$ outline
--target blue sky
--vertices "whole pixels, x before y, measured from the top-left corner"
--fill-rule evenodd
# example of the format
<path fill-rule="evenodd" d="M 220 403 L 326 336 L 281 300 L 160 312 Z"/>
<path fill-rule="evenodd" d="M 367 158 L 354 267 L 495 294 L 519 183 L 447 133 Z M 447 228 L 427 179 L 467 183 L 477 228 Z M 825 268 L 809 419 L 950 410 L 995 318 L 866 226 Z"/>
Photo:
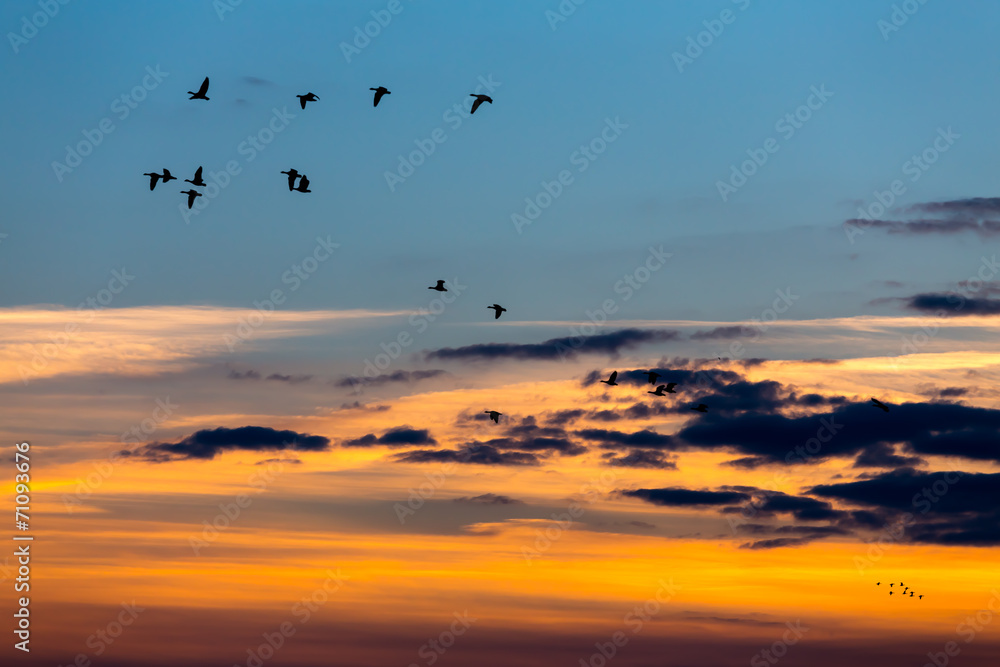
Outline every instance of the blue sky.
<path fill-rule="evenodd" d="M 851 314 L 863 309 L 869 281 L 888 278 L 942 283 L 962 279 L 978 260 L 965 238 L 888 240 L 876 231 L 851 246 L 836 226 L 900 175 L 901 164 L 932 142 L 939 128 L 952 127 L 962 138 L 899 199 L 902 204 L 989 195 L 997 95 L 989 84 L 998 65 L 988 29 L 1000 9 L 984 1 L 951 7 L 929 2 L 885 41 L 876 23 L 893 12 L 882 3 L 585 3 L 553 30 L 546 16 L 558 3 L 425 3 L 403 0 L 401 12 L 348 64 L 340 47 L 386 3 L 243 3 L 220 19 L 210 4 L 69 3 L 16 54 L 9 50 L 4 75 L 7 159 L 2 168 L 6 204 L 2 304 L 75 304 L 105 282 L 111 269 L 126 265 L 138 278 L 115 305 L 166 304 L 247 305 L 328 234 L 343 250 L 294 296 L 295 308 L 415 308 L 437 277 L 464 276 L 486 300 L 516 301 L 519 318 L 574 318 L 642 260 L 650 243 L 674 253 L 666 280 L 655 279 L 627 316 L 745 319 L 773 290 L 793 283 L 815 297 L 802 315 Z M 834 94 L 726 203 L 715 184 L 776 132 L 775 121 L 805 102 L 812 86 L 824 86 Z M 186 179 L 197 165 L 219 172 L 230 159 L 243 170 L 207 208 L 185 225 L 177 181 L 148 192 L 143 172 L 166 167 Z M 573 170 L 575 182 L 519 236 L 509 219 L 563 169 Z M 116 129 L 59 183 L 51 165 L 105 117 Z M 384 174 L 440 127 L 447 138 L 415 173 L 390 192 Z M 481 76 L 497 82 L 493 105 L 453 128 L 443 114 L 475 89 Z M 736 18 L 682 73 L 671 58 L 726 9 Z M 597 136 L 609 117 L 629 126 L 582 174 L 569 160 L 577 149 Z M 250 163 L 238 146 L 267 125 L 273 110 L 287 108 L 295 119 Z M 111 102 L 142 82 L 148 66 L 169 73 L 124 119 Z M 291 166 L 311 176 L 312 195 L 288 194 L 279 171 Z M 35 5 L 7 2 L 0 23 L 16 27 Z M 188 101 L 185 92 L 211 76 L 210 103 Z M 372 110 L 368 88 L 381 84 L 394 93 Z M 309 90 L 322 98 L 303 112 L 294 96 Z"/>

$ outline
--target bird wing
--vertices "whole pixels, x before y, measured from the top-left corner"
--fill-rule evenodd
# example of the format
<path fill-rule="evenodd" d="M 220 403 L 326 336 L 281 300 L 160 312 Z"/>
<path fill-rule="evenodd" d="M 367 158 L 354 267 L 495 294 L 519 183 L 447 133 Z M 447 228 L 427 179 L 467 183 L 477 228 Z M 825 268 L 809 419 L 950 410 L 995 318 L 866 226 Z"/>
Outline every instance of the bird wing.
<path fill-rule="evenodd" d="M 199 166 L 195 173 L 195 181 L 200 181 L 202 176 L 203 168 L 202 166 Z"/>
<path fill-rule="evenodd" d="M 616 381 L 617 375 L 618 375 L 617 371 L 613 371 L 609 378 L 612 382 Z"/>
<path fill-rule="evenodd" d="M 503 309 L 499 308 L 498 308 L 496 309 L 495 310 L 495 319 L 499 319 L 500 316 Z"/>
<path fill-rule="evenodd" d="M 478 107 L 483 103 L 482 99 L 477 98 L 473 105 L 471 109 L 470 114 L 474 114 Z"/>
<path fill-rule="evenodd" d="M 677 383 L 673 382 L 667 384 L 667 389 L 673 389 L 676 385 L 677 387 Z"/>
<path fill-rule="evenodd" d="M 206 77 L 203 82 L 198 92 L 199 95 L 204 95 L 207 91 L 209 87 L 209 79 L 210 78 Z"/>
<path fill-rule="evenodd" d="M 379 102 L 383 95 L 383 92 L 379 90 L 376 90 L 373 106 L 377 106 Z"/>
<path fill-rule="evenodd" d="M 169 171 L 168 169 L 164 168 L 162 178 L 166 179 L 167 178 L 172 178 L 172 176 Z"/>
<path fill-rule="evenodd" d="M 304 174 L 301 178 L 300 182 L 299 187 L 303 190 L 307 189 L 310 182 Z"/>
<path fill-rule="evenodd" d="M 305 109 L 306 103 L 306 98 L 303 96 L 299 96 L 300 100 L 300 104 L 302 109 Z"/>

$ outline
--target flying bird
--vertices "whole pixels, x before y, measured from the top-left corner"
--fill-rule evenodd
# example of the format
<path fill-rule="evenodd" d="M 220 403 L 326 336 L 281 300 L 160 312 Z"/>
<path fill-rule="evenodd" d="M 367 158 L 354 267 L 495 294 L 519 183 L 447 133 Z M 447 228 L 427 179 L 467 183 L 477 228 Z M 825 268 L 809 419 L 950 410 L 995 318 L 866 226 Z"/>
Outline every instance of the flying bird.
<path fill-rule="evenodd" d="M 643 373 L 647 376 L 650 384 L 656 384 L 656 380 L 662 376 L 654 371 L 647 371 Z"/>
<path fill-rule="evenodd" d="M 189 99 L 201 99 L 206 101 L 210 99 L 206 95 L 209 85 L 209 79 L 210 78 L 206 77 L 197 92 L 187 91 L 191 96 Z"/>
<path fill-rule="evenodd" d="M 178 180 L 170 173 L 168 169 L 164 168 L 163 173 L 160 177 L 163 183 L 165 183 L 171 180 Z"/>
<path fill-rule="evenodd" d="M 436 285 L 428 287 L 428 289 L 437 290 L 435 291 L 443 292 L 448 291 L 444 286 L 445 280 L 437 280 Z"/>
<path fill-rule="evenodd" d="M 495 310 L 495 319 L 499 319 L 499 318 L 504 311 L 505 313 L 507 309 L 497 304 L 493 304 L 492 306 L 489 306 L 486 308 Z"/>
<path fill-rule="evenodd" d="M 910 597 L 912 597 L 914 594 L 915 593 L 911 591 L 910 593 Z"/>
<path fill-rule="evenodd" d="M 492 420 L 496 423 L 500 422 L 499 421 L 499 417 L 503 414 L 497 411 L 487 410 L 486 409 L 485 413 L 489 414 L 491 420 Z"/>
<path fill-rule="evenodd" d="M 677 386 L 677 383 L 673 382 L 671 382 L 666 385 L 666 392 L 669 393 L 676 393 L 673 388 Z"/>
<path fill-rule="evenodd" d="M 880 582 L 877 582 L 876 584 L 877 586 L 880 585 Z"/>
<path fill-rule="evenodd" d="M 194 180 L 186 179 L 185 178 L 185 182 L 188 182 L 195 186 L 202 187 L 206 186 L 205 182 L 202 178 L 203 167 L 199 166 L 195 173 Z"/>
<path fill-rule="evenodd" d="M 370 88 L 370 90 L 375 91 L 373 106 L 377 107 L 382 97 L 387 94 L 391 94 L 391 91 L 387 90 L 384 86 L 380 86 L 377 88 Z"/>
<path fill-rule="evenodd" d="M 300 179 L 299 184 L 294 190 L 305 193 L 313 192 L 307 188 L 310 182 L 304 173 Z"/>
<path fill-rule="evenodd" d="M 158 181 L 161 177 L 161 175 L 155 172 L 150 173 L 146 173 L 142 174 L 150 177 L 150 181 L 149 190 L 153 191 Z"/>
<path fill-rule="evenodd" d="M 279 172 L 288 176 L 288 185 L 289 191 L 293 191 L 295 188 L 295 180 L 299 177 L 299 173 L 293 168 L 291 168 L 287 171 Z"/>
<path fill-rule="evenodd" d="M 487 102 L 492 104 L 493 100 L 489 96 L 482 94 L 471 94 L 469 95 L 476 98 L 469 115 L 476 113 L 475 112 L 483 102 Z"/>
<path fill-rule="evenodd" d="M 921 594 L 919 597 L 918 595 L 918 599 L 922 599 L 923 595 Z"/>
<path fill-rule="evenodd" d="M 305 95 L 296 95 L 300 100 L 301 108 L 304 109 L 306 108 L 306 103 L 312 101 L 317 101 L 321 98 L 310 92 Z"/>
<path fill-rule="evenodd" d="M 889 595 L 891 596 L 893 593 L 893 591 L 890 591 Z"/>
<path fill-rule="evenodd" d="M 657 386 L 655 391 L 649 391 L 646 393 L 652 394 L 658 396 L 664 396 L 664 390 L 666 385 L 661 385 Z"/>
<path fill-rule="evenodd" d="M 894 586 L 894 583 L 890 583 L 890 587 Z"/>
<path fill-rule="evenodd" d="M 616 378 L 618 374 L 617 371 L 613 371 L 610 376 L 608 380 L 600 380 L 600 382 L 608 384 L 610 386 L 617 386 Z"/>
<path fill-rule="evenodd" d="M 191 209 L 196 198 L 202 196 L 202 194 L 194 190 L 188 190 L 186 191 L 181 191 L 182 194 L 186 194 L 188 197 L 188 208 Z"/>
<path fill-rule="evenodd" d="M 696 407 L 692 407 L 689 409 L 703 413 L 706 413 L 708 409 L 708 406 L 702 403 Z"/>
<path fill-rule="evenodd" d="M 873 397 L 871 399 L 873 407 L 877 407 L 887 413 L 889 412 L 889 408 L 882 403 L 878 400 Z"/>

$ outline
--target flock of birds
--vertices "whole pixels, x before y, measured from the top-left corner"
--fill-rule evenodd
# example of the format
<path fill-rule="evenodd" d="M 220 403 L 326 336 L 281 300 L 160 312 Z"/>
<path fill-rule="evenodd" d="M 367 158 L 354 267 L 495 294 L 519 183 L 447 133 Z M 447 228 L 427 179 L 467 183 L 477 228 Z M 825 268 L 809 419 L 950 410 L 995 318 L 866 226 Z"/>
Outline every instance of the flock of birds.
<path fill-rule="evenodd" d="M 664 396 L 668 393 L 677 393 L 674 389 L 679 383 L 671 382 L 670 383 L 657 385 L 655 391 L 648 391 L 647 393 L 657 396 Z M 600 382 L 612 386 L 618 386 L 617 380 L 618 372 L 614 370 L 610 375 L 608 380 L 600 380 Z M 644 374 L 648 377 L 649 384 L 654 385 L 661 376 L 660 374 L 654 371 L 645 371 Z M 872 407 L 877 407 L 885 412 L 889 412 L 889 408 L 877 399 L 872 397 Z M 693 406 L 689 409 L 702 413 L 708 412 L 708 406 L 700 402 L 697 406 Z"/>
<path fill-rule="evenodd" d="M 305 174 L 301 174 L 292 167 L 288 171 L 279 172 L 288 176 L 288 190 L 304 193 L 312 192 L 309 188 L 310 181 Z M 142 174 L 150 177 L 150 191 L 154 190 L 157 183 L 161 181 L 165 183 L 176 178 L 164 167 L 162 175 L 154 172 Z M 186 91 L 190 95 L 189 100 L 211 100 L 207 95 L 209 87 L 209 77 L 206 77 L 197 91 Z M 492 104 L 492 98 L 483 94 L 469 94 L 476 99 L 472 106 L 470 113 L 474 113 L 484 102 Z M 374 92 L 373 106 L 377 107 L 381 99 L 392 92 L 382 86 L 369 89 Z M 301 95 L 295 95 L 299 100 L 301 108 L 305 110 L 307 103 L 319 101 L 319 97 L 311 92 Z M 180 192 L 187 196 L 188 209 L 192 208 L 197 198 L 203 196 L 201 192 L 191 189 Z M 207 185 L 202 179 L 202 167 L 198 167 L 194 180 L 184 179 L 196 187 L 203 187 Z M 495 305 L 498 309 L 496 315 L 498 319 L 503 309 Z M 443 281 L 439 281 L 439 286 Z"/>
<path fill-rule="evenodd" d="M 901 594 L 905 597 L 906 593 L 910 588 L 900 581 L 900 586 L 904 587 Z M 909 591 L 909 597 L 913 597 L 915 591 Z M 889 596 L 893 595 L 895 591 L 889 590 Z M 918 600 L 923 598 L 923 594 L 917 596 Z M 890 588 L 891 590 L 895 583 L 889 583 Z M 878 586 L 882 583 L 877 581 L 876 586 Z"/>

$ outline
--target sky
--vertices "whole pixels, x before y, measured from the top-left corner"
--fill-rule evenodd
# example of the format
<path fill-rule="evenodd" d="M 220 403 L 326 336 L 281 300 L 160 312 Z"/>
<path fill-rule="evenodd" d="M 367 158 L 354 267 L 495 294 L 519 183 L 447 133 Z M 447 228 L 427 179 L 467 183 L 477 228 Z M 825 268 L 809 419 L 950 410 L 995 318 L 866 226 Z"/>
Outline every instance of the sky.
<path fill-rule="evenodd" d="M 535 0 L 514 3 L 399 0 L 368 2 L 10 2 L 0 7 L 4 51 L 0 242 L 0 428 L 14 468 L 16 442 L 31 444 L 31 653 L 4 645 L 5 664 L 388 665 L 836 665 L 993 664 L 1000 651 L 1000 512 L 1000 263 L 1000 199 L 992 191 L 1000 60 L 992 41 L 1000 10 L 994 3 L 712 0 L 662 3 Z M 14 550 L 0 556 L 6 609 L 16 609 Z M 288 191 L 288 169 L 308 176 L 310 193 Z M 149 186 L 148 173 L 166 169 L 178 179 Z M 188 99 L 207 75 L 209 100 Z M 4 483 L 11 508 L 17 491 L 12 469 Z M 471 93 L 492 98 L 470 115 Z M 201 166 L 205 186 L 186 184 Z M 185 189 L 203 195 L 188 209 Z M 392 92 L 372 104 L 376 86 Z"/>

